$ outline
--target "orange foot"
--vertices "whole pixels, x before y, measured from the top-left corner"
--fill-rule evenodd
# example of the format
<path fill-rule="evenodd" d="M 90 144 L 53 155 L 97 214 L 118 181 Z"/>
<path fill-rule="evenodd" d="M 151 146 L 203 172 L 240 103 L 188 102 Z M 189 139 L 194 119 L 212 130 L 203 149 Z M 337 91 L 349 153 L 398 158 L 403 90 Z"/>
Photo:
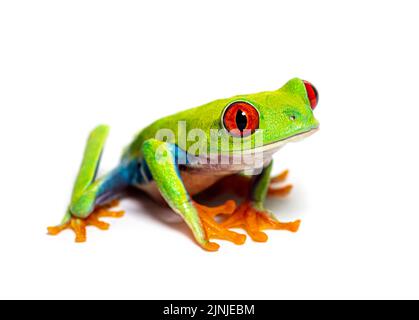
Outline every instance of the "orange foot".
<path fill-rule="evenodd" d="M 105 222 L 99 220 L 99 218 L 104 217 L 109 217 L 118 218 L 124 216 L 124 211 L 110 211 L 110 209 L 118 205 L 119 201 L 115 200 L 110 203 L 109 204 L 97 207 L 88 217 L 84 219 L 75 217 L 72 216 L 70 220 L 66 223 L 61 225 L 47 228 L 49 235 L 57 235 L 64 230 L 69 229 L 73 230 L 76 236 L 74 241 L 80 243 L 86 241 L 86 226 L 94 226 L 102 230 L 109 230 L 109 224 Z"/>
<path fill-rule="evenodd" d="M 268 240 L 268 236 L 262 230 L 270 229 L 275 230 L 287 230 L 292 232 L 296 232 L 300 225 L 300 220 L 287 223 L 282 223 L 278 221 L 268 212 L 259 210 L 255 208 L 250 201 L 246 201 L 238 207 L 234 213 L 221 224 L 221 226 L 227 229 L 232 228 L 243 228 L 255 242 L 265 242 Z"/>
<path fill-rule="evenodd" d="M 197 210 L 201 219 L 202 224 L 208 240 L 213 239 L 217 239 L 230 241 L 238 245 L 243 245 L 246 239 L 246 236 L 229 230 L 223 227 L 215 221 L 215 216 L 222 214 L 232 214 L 236 209 L 236 205 L 234 201 L 231 200 L 226 202 L 222 205 L 217 207 L 210 208 L 199 204 L 193 201 L 193 203 Z M 203 248 L 209 251 L 217 251 L 220 246 L 216 243 L 209 241 L 205 247 Z"/>
<path fill-rule="evenodd" d="M 287 169 L 280 174 L 271 178 L 270 185 L 268 191 L 268 196 L 284 197 L 288 195 L 291 191 L 293 187 L 291 184 L 281 187 L 275 187 L 276 184 L 284 182 L 287 179 L 289 172 Z"/>

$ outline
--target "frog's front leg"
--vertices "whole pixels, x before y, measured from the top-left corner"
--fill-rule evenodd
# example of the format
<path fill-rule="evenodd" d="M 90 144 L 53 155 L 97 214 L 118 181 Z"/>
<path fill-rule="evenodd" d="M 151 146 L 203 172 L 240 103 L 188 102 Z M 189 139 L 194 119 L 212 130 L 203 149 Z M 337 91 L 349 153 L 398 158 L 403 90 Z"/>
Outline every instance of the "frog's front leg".
<path fill-rule="evenodd" d="M 180 149 L 177 149 L 175 145 L 154 139 L 151 139 L 144 142 L 142 149 L 146 165 L 161 194 L 170 207 L 183 218 L 192 232 L 196 240 L 200 246 L 209 251 L 218 251 L 219 245 L 208 240 L 213 238 L 231 241 L 237 244 L 243 244 L 246 238 L 245 236 L 234 232 L 220 226 L 213 218 L 219 214 L 232 214 L 236 208 L 234 201 L 228 201 L 224 205 L 213 208 L 206 207 L 193 202 L 182 181 L 179 173 L 178 162 Z"/>
<path fill-rule="evenodd" d="M 300 224 L 300 220 L 286 223 L 279 222 L 273 214 L 264 207 L 264 202 L 268 194 L 277 195 L 281 196 L 287 194 L 290 190 L 291 186 L 278 189 L 271 188 L 272 183 L 280 182 L 284 181 L 288 173 L 286 172 L 274 178 L 270 177 L 273 163 L 271 162 L 269 166 L 265 168 L 261 174 L 254 179 L 248 180 L 252 183 L 249 195 L 245 201 L 238 207 L 234 214 L 222 223 L 222 226 L 228 228 L 243 228 L 255 242 L 265 242 L 268 240 L 268 236 L 262 231 L 267 229 L 284 230 L 295 232 L 298 230 Z"/>

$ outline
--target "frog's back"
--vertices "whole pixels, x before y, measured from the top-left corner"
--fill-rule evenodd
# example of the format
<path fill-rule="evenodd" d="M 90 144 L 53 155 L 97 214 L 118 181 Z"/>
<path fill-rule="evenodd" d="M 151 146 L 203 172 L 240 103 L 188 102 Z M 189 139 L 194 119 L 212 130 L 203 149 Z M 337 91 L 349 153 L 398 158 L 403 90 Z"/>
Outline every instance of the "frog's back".
<path fill-rule="evenodd" d="M 131 159 L 137 157 L 141 157 L 142 153 L 141 150 L 143 143 L 149 139 L 156 138 L 156 135 L 159 130 L 169 130 L 174 133 L 175 144 L 178 144 L 178 129 L 179 123 L 183 122 L 185 125 L 186 133 L 190 132 L 190 130 L 198 128 L 205 131 L 208 135 L 210 129 L 222 129 L 220 118 L 225 107 L 231 102 L 238 99 L 246 98 L 251 96 L 255 102 L 264 104 L 272 92 L 266 91 L 250 95 L 238 95 L 228 98 L 216 100 L 194 108 L 182 111 L 167 117 L 157 120 L 138 133 L 133 141 L 125 150 L 123 156 L 124 159 Z"/>
<path fill-rule="evenodd" d="M 162 118 L 154 122 L 139 132 L 135 137 L 131 144 L 124 150 L 123 159 L 141 157 L 142 155 L 141 149 L 144 142 L 150 139 L 155 138 L 159 130 L 169 130 L 174 133 L 175 143 L 177 143 L 178 126 L 180 122 L 184 122 L 186 131 L 187 132 L 192 129 L 197 128 L 210 128 L 215 126 L 213 125 L 218 125 L 219 119 L 217 118 L 209 117 L 208 114 L 220 113 L 220 109 L 222 111 L 226 99 L 218 100 L 190 109 L 185 110 L 164 118 Z"/>
<path fill-rule="evenodd" d="M 163 119 L 161 119 L 156 121 L 147 127 L 143 129 L 138 133 L 136 135 L 134 139 L 125 149 L 123 153 L 123 159 L 129 159 L 142 157 L 142 153 L 141 149 L 144 142 L 152 138 L 155 138 L 158 128 L 165 125 Z"/>

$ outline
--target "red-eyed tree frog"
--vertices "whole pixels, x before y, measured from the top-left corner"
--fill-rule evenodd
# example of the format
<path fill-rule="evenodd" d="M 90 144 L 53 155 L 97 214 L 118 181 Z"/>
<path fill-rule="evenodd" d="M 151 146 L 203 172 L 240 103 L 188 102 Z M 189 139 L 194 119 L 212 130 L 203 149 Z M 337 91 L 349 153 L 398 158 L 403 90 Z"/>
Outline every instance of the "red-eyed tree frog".
<path fill-rule="evenodd" d="M 90 135 L 68 209 L 60 225 L 48 228 L 49 234 L 55 235 L 66 229 L 74 230 L 77 242 L 86 242 L 86 226 L 92 225 L 106 230 L 110 225 L 98 219 L 102 217 L 120 217 L 124 212 L 111 210 L 129 186 L 143 190 L 156 200 L 167 204 L 184 219 L 197 242 L 204 250 L 217 251 L 220 246 L 211 239 L 227 240 L 237 244 L 243 244 L 247 237 L 230 229 L 242 228 L 254 241 L 265 242 L 268 238 L 263 229 L 298 231 L 300 220 L 292 222 L 279 222 L 274 215 L 263 206 L 267 195 L 285 196 L 290 190 L 291 185 L 275 189 L 276 183 L 286 180 L 287 171 L 271 179 L 272 155 L 286 143 L 303 138 L 317 131 L 319 124 L 312 113 L 318 102 L 317 89 L 309 82 L 294 77 L 278 90 L 236 96 L 211 102 L 158 120 L 138 133 L 133 141 L 124 151 L 119 165 L 109 173 L 97 179 L 97 170 L 109 129 L 101 124 Z M 217 207 L 209 207 L 197 202 L 200 196 L 207 194 L 226 194 L 233 191 L 245 199 L 238 207 L 232 199 Z M 223 219 L 217 219 L 217 215 L 222 215 Z"/>

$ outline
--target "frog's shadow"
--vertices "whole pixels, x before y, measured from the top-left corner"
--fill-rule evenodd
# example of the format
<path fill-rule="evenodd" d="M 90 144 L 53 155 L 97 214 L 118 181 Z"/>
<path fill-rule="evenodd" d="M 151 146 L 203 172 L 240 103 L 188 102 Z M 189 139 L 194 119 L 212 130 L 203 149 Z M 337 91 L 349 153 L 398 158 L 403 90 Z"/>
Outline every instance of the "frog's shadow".
<path fill-rule="evenodd" d="M 126 191 L 124 199 L 129 201 L 129 205 L 126 209 L 130 213 L 138 214 L 143 213 L 149 216 L 152 220 L 157 221 L 168 228 L 177 230 L 178 232 L 183 234 L 190 239 L 194 241 L 193 236 L 183 219 L 179 216 L 169 207 L 156 202 L 141 190 L 132 188 Z M 306 205 L 300 201 L 297 201 L 297 197 L 290 195 L 286 198 L 280 199 L 271 199 L 267 200 L 267 207 L 276 213 L 277 217 L 286 220 L 295 220 L 296 216 L 293 212 L 304 212 Z M 218 205 L 227 200 L 235 200 L 238 204 L 244 199 L 238 198 L 231 194 L 226 194 L 222 196 L 212 199 L 198 198 L 197 201 L 202 204 L 212 206 Z"/>
<path fill-rule="evenodd" d="M 158 203 L 151 198 L 144 192 L 138 189 L 130 188 L 124 193 L 124 200 L 129 200 L 129 208 L 126 208 L 128 212 L 140 213 L 144 213 L 152 219 L 173 230 L 174 229 L 183 234 L 193 241 L 195 241 L 191 232 L 186 224 L 181 217 L 176 214 L 169 206 Z M 228 200 L 235 200 L 238 204 L 243 200 L 231 194 L 226 194 L 222 196 L 213 198 L 201 197 L 194 197 L 194 200 L 204 205 L 213 206 L 219 205 Z M 125 209 L 123 206 L 122 204 L 122 208 Z"/>
<path fill-rule="evenodd" d="M 183 234 L 189 238 L 193 240 L 193 237 L 187 226 L 182 219 L 182 218 L 175 213 L 173 211 L 170 207 L 158 203 L 152 199 L 144 192 L 138 189 L 133 188 L 126 191 L 124 195 L 124 199 L 129 201 L 129 208 L 124 208 L 124 204 L 121 205 L 122 209 L 125 209 L 131 214 L 132 213 L 138 217 L 141 214 L 145 214 L 153 220 L 158 222 L 162 225 L 173 230 L 174 229 Z"/>

